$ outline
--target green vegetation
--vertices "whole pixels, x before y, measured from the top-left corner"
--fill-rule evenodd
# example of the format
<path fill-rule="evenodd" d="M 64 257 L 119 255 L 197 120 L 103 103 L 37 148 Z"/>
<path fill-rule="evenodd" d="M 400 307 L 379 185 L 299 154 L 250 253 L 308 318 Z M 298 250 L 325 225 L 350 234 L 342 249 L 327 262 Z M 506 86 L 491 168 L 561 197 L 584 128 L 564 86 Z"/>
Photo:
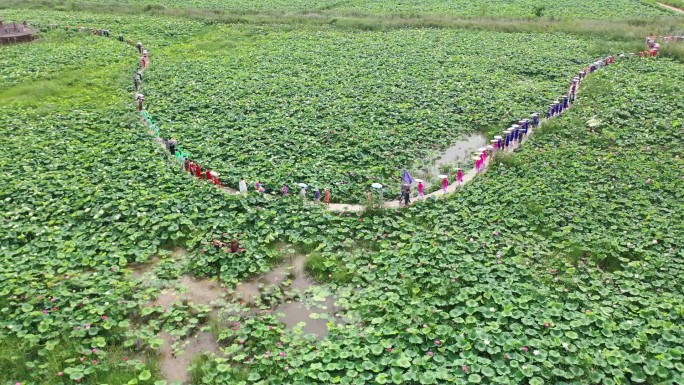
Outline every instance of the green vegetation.
<path fill-rule="evenodd" d="M 566 91 L 566 82 L 598 53 L 592 47 L 600 41 L 563 35 L 515 34 L 442 30 L 402 30 L 383 32 L 340 32 L 330 28 L 285 30 L 279 28 L 221 27 L 191 42 L 156 54 L 157 63 L 148 72 L 150 87 L 144 90 L 150 101 L 148 108 L 168 136 L 177 138 L 192 156 L 228 175 L 225 182 L 236 188 L 241 176 L 251 184 L 259 180 L 271 189 L 278 190 L 283 182 L 292 186 L 300 182 L 333 190 L 333 201 L 363 202 L 369 185 L 377 181 L 395 190 L 401 168 L 410 168 L 420 160 L 428 160 L 465 134 L 510 122 L 546 106 L 547 102 Z"/>
<path fill-rule="evenodd" d="M 162 5 L 110 5 L 44 1 L 19 3 L 0 0 L 1 18 L 30 21 L 44 30 L 38 42 L 0 48 L 0 131 L 3 153 L 0 175 L 0 384 L 165 384 L 160 348 L 173 336 L 173 353 L 202 331 L 212 331 L 221 352 L 197 354 L 190 369 L 192 384 L 446 384 L 684 384 L 684 267 L 683 152 L 679 142 L 684 122 L 682 47 L 663 44 L 664 59 L 620 61 L 583 81 L 579 100 L 571 110 L 541 128 L 518 152 L 496 157 L 489 171 L 446 199 L 397 210 L 372 209 L 362 213 L 334 213 L 295 196 L 277 199 L 254 194 L 239 198 L 182 173 L 179 165 L 155 142 L 134 111 L 132 76 L 138 60 L 134 46 L 115 41 L 120 30 L 130 42 L 143 41 L 151 53 L 152 67 L 146 72 L 143 93 L 165 136 L 175 136 L 196 159 L 220 172 L 223 181 L 234 185 L 239 177 L 262 178 L 274 189 L 282 182 L 331 183 L 335 200 L 364 201 L 368 182 L 379 180 L 393 188 L 400 168 L 432 157 L 464 133 L 502 128 L 564 92 L 573 73 L 606 52 L 642 50 L 645 31 L 675 31 L 679 19 L 556 22 L 578 8 L 577 17 L 597 19 L 667 14 L 658 8 L 627 0 L 593 3 L 566 0 L 543 6 L 531 0 L 480 5 L 470 1 L 406 3 L 376 2 L 166 2 Z M 253 304 L 238 300 L 233 291 L 299 254 L 309 256 L 303 267 L 318 283 L 297 293 L 290 270 L 274 289 L 260 282 Z M 216 278 L 228 291 L 218 310 L 191 300 L 159 300 L 185 276 Z M 320 338 L 286 326 L 273 310 L 286 299 L 319 306 L 334 297 L 335 307 L 310 313 L 307 319 L 328 321 L 330 335 Z M 110 29 L 110 39 L 74 32 L 79 26 Z M 212 242 L 229 243 L 235 237 L 246 251 L 234 254 Z M 458 16 L 505 16 L 499 19 L 462 18 Z M 223 11 L 196 10 L 214 5 Z"/>
<path fill-rule="evenodd" d="M 485 2 L 473 0 L 441 1 L 443 0 L 373 1 L 356 0 L 346 1 L 324 0 L 190 0 L 147 0 L 143 2 L 132 0 L 115 1 L 109 0 L 81 0 L 72 2 L 35 2 L 67 8 L 73 4 L 93 3 L 106 6 L 137 6 L 146 11 L 161 12 L 168 8 L 184 8 L 217 10 L 240 14 L 266 13 L 271 14 L 319 14 L 335 16 L 358 15 L 400 15 L 406 17 L 413 17 L 425 15 L 438 15 L 464 17 L 498 17 L 574 19 L 616 19 L 634 17 L 651 17 L 672 15 L 672 13 L 657 6 L 653 3 L 636 0 L 605 0 L 601 2 L 594 2 L 567 0 L 559 0 L 552 2 L 540 0 L 523 0 L 519 1 L 493 0 Z"/>

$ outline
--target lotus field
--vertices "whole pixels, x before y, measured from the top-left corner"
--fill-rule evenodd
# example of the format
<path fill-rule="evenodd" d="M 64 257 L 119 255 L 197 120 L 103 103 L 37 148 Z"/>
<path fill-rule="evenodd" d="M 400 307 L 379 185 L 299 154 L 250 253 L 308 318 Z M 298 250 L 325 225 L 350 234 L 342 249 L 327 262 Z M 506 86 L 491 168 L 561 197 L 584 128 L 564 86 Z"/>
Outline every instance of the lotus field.
<path fill-rule="evenodd" d="M 631 24 L 652 27 L 655 34 L 670 34 L 671 12 L 648 3 L 624 0 L 594 3 L 566 0 L 545 5 L 532 1 L 488 2 L 254 2 L 196 0 L 128 9 L 126 1 L 115 5 L 11 3 L 0 6 L 0 20 L 25 20 L 42 30 L 35 42 L 0 47 L 0 149 L 0 385 L 87 384 L 196 385 L 233 384 L 629 384 L 684 384 L 684 153 L 680 144 L 684 128 L 682 43 L 664 43 L 658 58 L 628 55 L 645 49 L 641 34 L 610 38 L 597 33 L 576 34 L 561 18 L 603 18 L 608 27 L 623 17 L 643 17 Z M 434 163 L 456 142 L 472 135 L 491 137 L 562 96 L 578 71 L 607 54 L 618 60 L 584 78 L 573 107 L 538 127 L 515 151 L 494 153 L 485 171 L 451 194 L 398 209 L 367 208 L 358 212 L 338 212 L 293 192 L 283 197 L 253 191 L 256 180 L 277 191 L 283 183 L 331 189 L 333 203 L 365 204 L 373 182 L 384 184 L 386 199 L 397 199 L 403 169 L 415 173 L 434 168 L 454 179 L 454 169 L 469 162 Z M 419 15 L 486 17 L 525 23 L 526 32 L 509 32 L 499 24 L 483 28 L 364 28 L 337 26 L 332 15 L 355 15 L 374 20 L 406 13 Z M 205 8 L 248 14 L 315 14 L 332 19 L 322 25 L 292 21 L 220 23 L 201 12 L 167 17 L 155 13 L 176 7 Z M 145 94 L 144 108 L 164 138 L 175 138 L 192 159 L 219 172 L 224 189 L 190 175 L 159 141 L 136 109 L 135 92 Z M 140 60 L 137 41 L 149 50 L 150 62 L 137 92 L 132 81 Z M 248 194 L 233 193 L 242 177 L 249 182 Z M 544 22 L 526 20 L 541 6 Z M 109 29 L 109 38 L 88 30 Z"/>

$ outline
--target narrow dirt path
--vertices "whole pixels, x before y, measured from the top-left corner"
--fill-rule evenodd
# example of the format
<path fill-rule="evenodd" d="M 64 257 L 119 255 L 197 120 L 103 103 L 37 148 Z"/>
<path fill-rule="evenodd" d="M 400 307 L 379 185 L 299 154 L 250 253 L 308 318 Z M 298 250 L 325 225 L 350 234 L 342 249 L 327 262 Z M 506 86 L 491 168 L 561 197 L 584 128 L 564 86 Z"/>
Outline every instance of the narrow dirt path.
<path fill-rule="evenodd" d="M 666 4 L 658 2 L 657 4 L 662 7 L 670 10 L 677 13 L 684 13 L 684 9 L 679 8 Z"/>
<path fill-rule="evenodd" d="M 474 179 L 478 174 L 482 174 L 486 172 L 490 164 L 492 158 L 491 156 L 486 159 L 485 163 L 480 172 L 477 172 L 474 168 L 463 175 L 463 181 L 460 185 L 457 181 L 447 186 L 446 195 L 452 194 L 460 188 Z M 338 212 L 357 212 L 365 210 L 365 206 L 361 205 L 343 204 L 330 204 L 327 210 Z M 509 153 L 514 151 L 527 141 L 529 137 L 533 134 L 534 130 L 531 126 L 528 130 L 528 134 L 523 138 L 521 142 L 515 142 L 508 147 L 502 152 Z M 439 190 L 425 195 L 425 200 L 432 199 L 438 199 L 445 196 L 445 195 L 441 188 Z M 399 208 L 403 206 L 397 199 L 392 201 L 385 201 L 382 207 L 385 208 Z M 418 197 L 413 197 L 410 204 L 414 204 L 421 201 Z M 544 124 L 548 119 L 542 119 L 538 127 Z"/>

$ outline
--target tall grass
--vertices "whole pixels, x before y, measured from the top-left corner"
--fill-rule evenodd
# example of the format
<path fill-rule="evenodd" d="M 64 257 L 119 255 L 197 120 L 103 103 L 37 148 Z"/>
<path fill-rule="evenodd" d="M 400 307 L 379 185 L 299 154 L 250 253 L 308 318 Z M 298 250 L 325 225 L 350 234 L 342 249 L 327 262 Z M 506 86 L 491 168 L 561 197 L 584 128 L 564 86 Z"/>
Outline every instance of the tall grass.
<path fill-rule="evenodd" d="M 190 8 L 181 9 L 162 6 L 119 4 L 91 4 L 53 0 L 0 0 L 0 8 L 47 9 L 61 11 L 82 11 L 100 13 L 129 14 L 145 14 L 171 17 L 196 19 L 210 23 L 244 23 L 267 24 L 320 25 L 330 25 L 340 28 L 371 30 L 380 30 L 400 28 L 464 28 L 480 30 L 493 30 L 507 32 L 561 32 L 602 37 L 616 40 L 640 38 L 652 34 L 662 35 L 680 32 L 682 28 L 682 18 L 677 16 L 651 19 L 635 18 L 611 21 L 605 20 L 573 20 L 532 17 L 457 17 L 441 15 L 405 14 L 376 15 L 359 13 L 335 14 L 305 13 L 286 13 L 281 11 L 249 12 L 230 10 L 214 10 Z M 667 0 L 673 2 L 680 2 L 684 0 Z"/>

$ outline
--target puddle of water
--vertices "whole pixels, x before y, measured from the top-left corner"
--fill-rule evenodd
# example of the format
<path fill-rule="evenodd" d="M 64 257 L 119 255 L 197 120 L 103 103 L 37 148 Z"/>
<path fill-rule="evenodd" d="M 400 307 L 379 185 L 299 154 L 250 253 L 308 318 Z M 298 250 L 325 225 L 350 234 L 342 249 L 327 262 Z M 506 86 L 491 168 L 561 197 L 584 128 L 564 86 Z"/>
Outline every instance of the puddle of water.
<path fill-rule="evenodd" d="M 298 289 L 302 292 L 315 283 L 304 272 L 304 265 L 306 261 L 306 256 L 299 255 L 294 258 L 287 260 L 267 273 L 249 281 L 244 282 L 236 286 L 234 293 L 234 298 L 242 299 L 247 304 L 253 304 L 255 299 L 259 297 L 262 288 L 281 285 L 287 280 L 292 278 L 291 288 Z"/>
<path fill-rule="evenodd" d="M 434 164 L 438 168 L 444 165 L 453 163 L 457 161 L 463 161 L 471 158 L 473 153 L 479 148 L 484 147 L 489 144 L 487 136 L 479 132 L 474 132 L 463 138 L 458 141 L 444 151 L 440 158 L 437 159 Z"/>
<path fill-rule="evenodd" d="M 138 279 L 144 275 L 150 272 L 160 263 L 161 259 L 157 256 L 153 256 L 149 262 L 143 264 L 137 263 L 131 264 L 127 266 L 132 272 L 131 274 L 133 278 Z"/>
<path fill-rule="evenodd" d="M 307 297 L 307 301 L 299 300 L 280 303 L 270 313 L 275 314 L 282 314 L 277 317 L 289 328 L 294 328 L 301 322 L 306 323 L 302 329 L 304 333 L 317 335 L 320 339 L 326 337 L 329 332 L 327 325 L 330 319 L 340 320 L 335 316 L 337 310 L 334 305 L 335 299 L 325 291 L 324 295 L 319 289 L 318 295 L 313 295 L 313 299 Z M 290 286 L 285 290 L 302 294 L 312 288 L 316 288 L 316 281 L 305 273 L 306 255 L 298 255 L 287 259 L 280 265 L 269 272 L 253 280 L 238 285 L 234 292 L 234 297 L 242 299 L 248 304 L 252 304 L 262 291 L 266 292 L 270 288 L 281 285 L 287 280 L 291 279 Z M 316 314 L 312 319 L 311 314 Z"/>
<path fill-rule="evenodd" d="M 488 139 L 485 135 L 479 132 L 474 132 L 456 142 L 442 153 L 439 158 L 435 159 L 429 166 L 420 169 L 414 174 L 419 178 L 425 179 L 426 190 L 430 188 L 430 180 L 442 173 L 440 168 L 447 165 L 456 165 L 456 163 L 470 160 L 473 154 L 478 148 L 485 147 L 489 144 Z"/>
<path fill-rule="evenodd" d="M 219 347 L 214 335 L 206 332 L 199 332 L 178 345 L 178 349 L 183 351 L 179 354 L 174 356 L 172 345 L 176 339 L 171 335 L 167 333 L 162 333 L 158 336 L 163 339 L 164 343 L 160 350 L 160 371 L 164 378 L 170 383 L 177 381 L 186 384 L 189 378 L 188 369 L 194 358 L 205 352 L 215 353 L 219 353 Z"/>
<path fill-rule="evenodd" d="M 186 289 L 181 297 L 186 298 L 191 302 L 195 304 L 208 305 L 217 300 L 223 297 L 224 292 L 218 282 L 204 279 L 198 279 L 185 275 L 180 278 L 181 285 Z"/>
<path fill-rule="evenodd" d="M 327 318 L 311 318 L 312 313 L 320 314 L 325 313 L 330 315 L 334 315 L 334 299 L 330 298 L 325 301 L 325 305 L 319 306 L 314 306 L 307 308 L 306 304 L 302 302 L 291 302 L 280 305 L 273 313 L 283 313 L 277 318 L 289 328 L 293 328 L 301 322 L 306 323 L 302 329 L 305 334 L 314 334 L 321 338 L 327 336 L 329 332 L 327 324 L 329 322 Z"/>
<path fill-rule="evenodd" d="M 179 302 L 180 300 L 176 293 L 174 289 L 166 289 L 161 291 L 157 297 L 158 298 L 152 302 L 153 306 L 161 306 L 166 308 L 170 306 L 174 303 Z"/>
<path fill-rule="evenodd" d="M 306 274 L 304 266 L 307 260 L 307 256 L 299 255 L 294 258 L 291 263 L 292 265 L 292 270 L 293 277 L 291 287 L 291 289 L 299 290 L 301 292 L 305 291 L 312 286 L 316 284 L 314 280 Z"/>

